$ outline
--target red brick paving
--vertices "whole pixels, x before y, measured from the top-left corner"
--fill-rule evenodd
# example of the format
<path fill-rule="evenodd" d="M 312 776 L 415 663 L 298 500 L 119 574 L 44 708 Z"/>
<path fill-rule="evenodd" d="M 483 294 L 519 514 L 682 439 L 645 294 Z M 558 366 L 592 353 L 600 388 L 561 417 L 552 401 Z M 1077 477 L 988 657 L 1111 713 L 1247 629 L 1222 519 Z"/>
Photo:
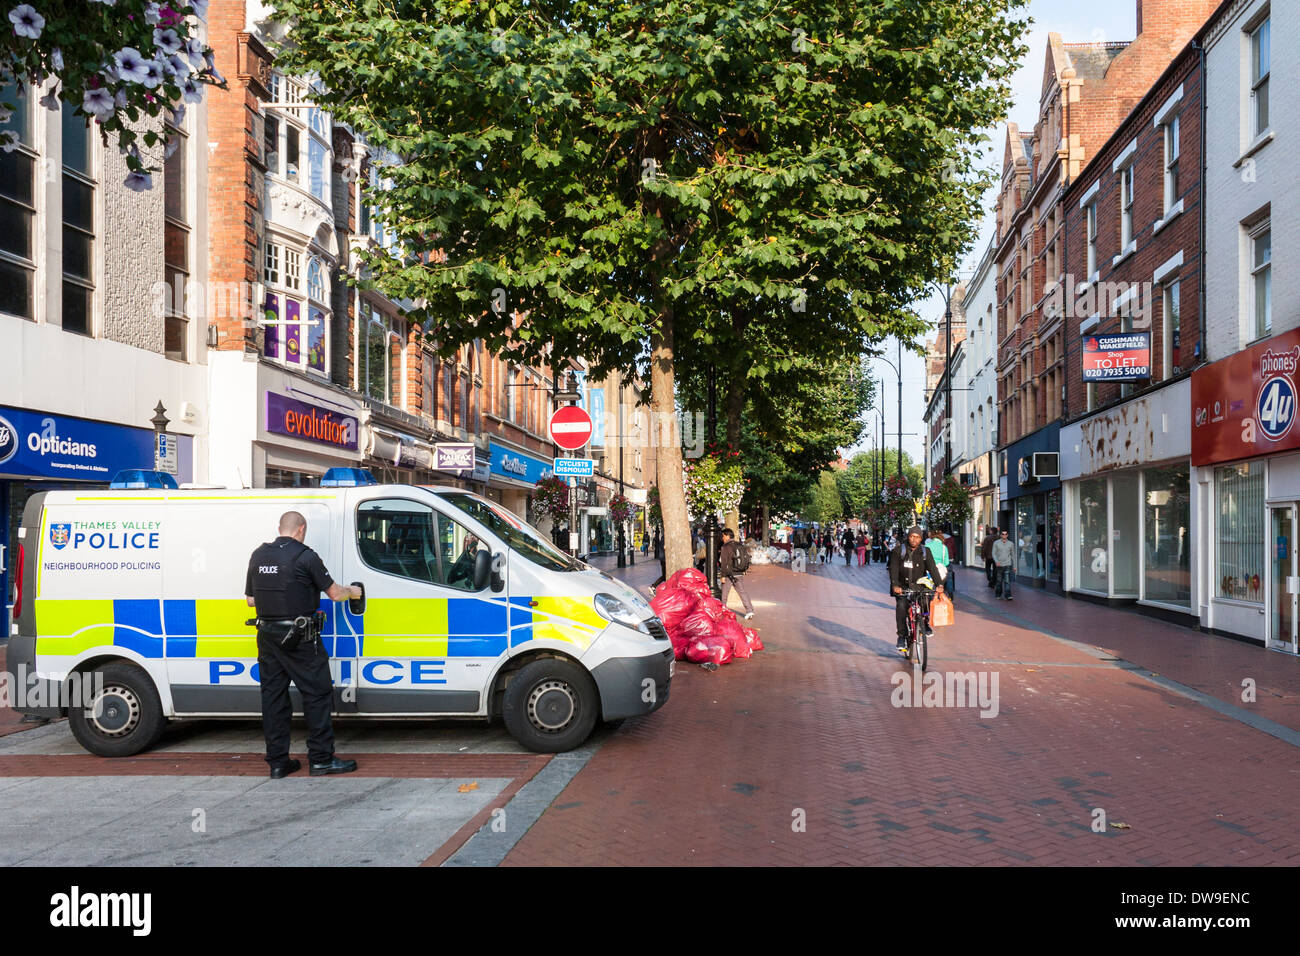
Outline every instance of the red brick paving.
<path fill-rule="evenodd" d="M 1189 684 L 1223 688 L 1236 684 L 1240 666 L 1273 692 L 1265 716 L 1292 723 L 1295 663 L 1292 659 L 1116 610 L 1019 589 L 1015 602 L 982 610 L 958 597 L 958 626 L 940 630 L 934 643 L 931 670 L 994 670 L 1000 681 L 1000 714 L 985 720 L 973 709 L 900 709 L 890 705 L 891 675 L 901 669 L 893 648 L 893 616 L 880 566 L 845 569 L 842 564 L 797 577 L 784 568 L 755 567 L 749 590 L 755 600 L 781 602 L 757 614 L 768 650 L 712 673 L 681 664 L 669 704 L 648 718 L 627 720 L 516 846 L 506 864 L 959 864 L 1254 865 L 1300 863 L 1300 765 L 1296 748 L 1109 663 L 1008 620 L 999 611 L 1009 611 L 1077 639 L 1105 640 L 1127 659 Z M 1091 830 L 1096 808 L 1130 829 Z M 966 570 L 964 583 L 984 588 L 978 570 Z M 799 810 L 806 814 L 806 833 L 791 829 Z"/>

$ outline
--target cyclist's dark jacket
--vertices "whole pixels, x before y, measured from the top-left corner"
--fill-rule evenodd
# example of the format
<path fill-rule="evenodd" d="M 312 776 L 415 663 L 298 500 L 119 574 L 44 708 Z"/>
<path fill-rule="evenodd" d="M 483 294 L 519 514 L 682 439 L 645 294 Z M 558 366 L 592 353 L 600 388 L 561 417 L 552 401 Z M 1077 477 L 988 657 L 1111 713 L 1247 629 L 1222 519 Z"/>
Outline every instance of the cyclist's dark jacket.
<path fill-rule="evenodd" d="M 931 552 L 923 543 L 909 554 L 908 545 L 904 543 L 892 551 L 889 560 L 889 572 L 891 587 L 900 587 L 906 590 L 916 590 L 916 582 L 928 574 L 937 588 L 940 582 L 936 565 Z"/>

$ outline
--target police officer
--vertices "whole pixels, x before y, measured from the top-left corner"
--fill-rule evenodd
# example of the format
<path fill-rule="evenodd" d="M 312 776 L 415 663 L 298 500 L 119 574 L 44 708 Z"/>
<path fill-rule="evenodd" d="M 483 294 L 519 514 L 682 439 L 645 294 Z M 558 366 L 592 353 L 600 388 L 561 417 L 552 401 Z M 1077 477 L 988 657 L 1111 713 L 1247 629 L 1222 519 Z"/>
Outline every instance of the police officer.
<path fill-rule="evenodd" d="M 291 510 L 280 517 L 277 540 L 260 546 L 252 555 L 247 574 L 246 601 L 257 610 L 258 632 L 257 640 L 264 730 L 271 779 L 279 779 L 302 768 L 299 760 L 289 758 L 292 706 L 289 689 L 291 679 L 301 693 L 308 730 L 307 744 L 311 775 L 348 773 L 357 769 L 356 761 L 338 759 L 334 754 L 334 737 L 331 724 L 332 684 L 328 658 L 320 639 L 319 594 L 325 591 L 332 602 L 361 598 L 361 589 L 334 584 L 318 554 L 304 544 L 307 522 L 301 513 Z"/>

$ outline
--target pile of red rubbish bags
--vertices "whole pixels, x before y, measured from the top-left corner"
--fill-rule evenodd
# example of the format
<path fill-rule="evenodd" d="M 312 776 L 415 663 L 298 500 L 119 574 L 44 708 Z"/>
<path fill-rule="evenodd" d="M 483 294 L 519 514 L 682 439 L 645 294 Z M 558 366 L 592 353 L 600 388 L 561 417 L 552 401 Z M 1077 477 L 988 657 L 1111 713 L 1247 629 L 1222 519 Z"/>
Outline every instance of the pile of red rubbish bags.
<path fill-rule="evenodd" d="M 703 664 L 725 665 L 734 658 L 749 658 L 754 651 L 763 650 L 763 645 L 756 631 L 742 625 L 736 615 L 711 595 L 705 574 L 696 569 L 688 568 L 676 572 L 656 591 L 651 606 L 665 625 L 677 659 Z"/>

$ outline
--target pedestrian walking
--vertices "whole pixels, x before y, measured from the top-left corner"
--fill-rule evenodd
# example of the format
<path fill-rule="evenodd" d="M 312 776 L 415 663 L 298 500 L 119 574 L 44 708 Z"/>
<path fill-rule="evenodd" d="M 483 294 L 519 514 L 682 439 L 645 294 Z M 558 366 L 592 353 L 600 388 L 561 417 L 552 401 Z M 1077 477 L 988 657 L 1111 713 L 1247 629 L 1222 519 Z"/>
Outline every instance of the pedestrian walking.
<path fill-rule="evenodd" d="M 719 574 L 722 578 L 721 599 L 724 607 L 727 603 L 731 589 L 734 588 L 740 596 L 745 610 L 743 620 L 751 620 L 754 615 L 753 606 L 743 583 L 743 576 L 749 565 L 748 555 L 743 546 L 735 540 L 735 533 L 729 528 L 724 528 L 722 532 L 723 543 L 718 556 Z"/>
<path fill-rule="evenodd" d="M 841 543 L 844 555 L 846 568 L 850 566 L 856 546 L 856 542 L 854 532 L 846 526 L 841 537 Z"/>
<path fill-rule="evenodd" d="M 335 584 L 317 553 L 304 544 L 307 522 L 301 513 L 291 510 L 281 516 L 276 539 L 257 548 L 251 556 L 246 577 L 246 603 L 256 609 L 258 663 L 266 757 L 272 779 L 280 779 L 301 769 L 300 761 L 290 758 L 292 704 L 289 689 L 290 681 L 299 689 L 308 728 L 307 741 L 311 776 L 355 772 L 357 761 L 336 758 L 331 718 L 333 686 L 328 657 L 320 639 L 324 615 L 319 612 L 322 591 L 334 602 L 362 598 L 362 589 Z"/>
<path fill-rule="evenodd" d="M 937 583 L 944 585 L 951 595 L 950 581 L 951 575 L 951 558 L 942 533 L 936 529 L 932 529 L 925 543 L 933 558 L 938 572 Z"/>
<path fill-rule="evenodd" d="M 826 563 L 833 558 L 834 539 L 831 530 L 828 528 L 823 531 L 821 546 L 821 562 Z"/>
<path fill-rule="evenodd" d="M 858 567 L 864 566 L 868 563 L 868 559 L 870 539 L 869 535 L 864 529 L 858 540 L 857 549 Z"/>
<path fill-rule="evenodd" d="M 1012 576 L 1014 572 L 1015 546 L 1009 539 L 1008 531 L 1000 531 L 1000 537 L 993 543 L 991 549 L 992 558 L 995 566 L 995 597 L 1003 597 L 1007 600 L 1012 600 L 1011 590 Z"/>
<path fill-rule="evenodd" d="M 996 566 L 993 560 L 992 548 L 999 536 L 998 529 L 994 526 L 988 526 L 986 535 L 981 546 L 981 556 L 984 561 L 988 583 L 988 587 L 993 588 L 995 584 Z"/>

